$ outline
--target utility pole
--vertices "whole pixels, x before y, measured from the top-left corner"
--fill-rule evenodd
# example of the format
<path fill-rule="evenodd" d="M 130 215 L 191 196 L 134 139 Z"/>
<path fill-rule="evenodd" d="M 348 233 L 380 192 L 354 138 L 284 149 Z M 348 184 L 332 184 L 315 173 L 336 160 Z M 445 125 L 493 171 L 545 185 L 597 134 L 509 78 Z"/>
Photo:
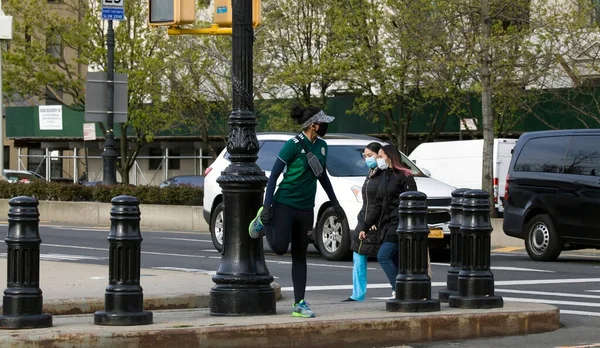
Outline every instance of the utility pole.
<path fill-rule="evenodd" d="M 108 185 L 113 185 L 117 183 L 116 178 L 116 160 L 118 156 L 115 146 L 114 123 L 114 48 L 115 44 L 113 24 L 113 20 L 108 20 L 107 41 L 107 110 L 107 124 L 105 136 L 104 150 L 102 154 L 103 162 L 103 184 Z M 125 135 L 122 135 L 121 141 L 125 141 Z"/>
<path fill-rule="evenodd" d="M 2 64 L 2 57 L 3 51 L 5 47 L 5 42 L 12 39 L 12 16 L 5 16 L 5 15 L 2 9 L 2 1 L 0 0 L 0 143 L 1 147 L 0 152 L 0 176 L 4 176 L 4 152 L 5 126 L 4 122 L 5 118 L 5 111 L 3 93 Z"/>

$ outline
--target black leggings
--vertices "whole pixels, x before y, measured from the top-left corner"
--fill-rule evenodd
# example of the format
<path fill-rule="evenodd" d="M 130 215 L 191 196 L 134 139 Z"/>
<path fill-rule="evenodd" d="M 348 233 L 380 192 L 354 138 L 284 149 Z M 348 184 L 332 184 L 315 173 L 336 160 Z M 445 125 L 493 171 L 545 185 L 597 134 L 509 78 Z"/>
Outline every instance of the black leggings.
<path fill-rule="evenodd" d="M 307 280 L 307 264 L 306 260 L 307 250 L 310 241 L 307 232 L 312 228 L 314 216 L 313 210 L 299 210 L 279 202 L 274 201 L 272 206 L 273 218 L 271 226 L 265 230 L 266 238 L 271 249 L 278 255 L 284 255 L 288 250 L 289 244 L 291 240 L 292 270 L 292 279 L 294 288 L 295 304 L 304 299 L 305 291 Z"/>

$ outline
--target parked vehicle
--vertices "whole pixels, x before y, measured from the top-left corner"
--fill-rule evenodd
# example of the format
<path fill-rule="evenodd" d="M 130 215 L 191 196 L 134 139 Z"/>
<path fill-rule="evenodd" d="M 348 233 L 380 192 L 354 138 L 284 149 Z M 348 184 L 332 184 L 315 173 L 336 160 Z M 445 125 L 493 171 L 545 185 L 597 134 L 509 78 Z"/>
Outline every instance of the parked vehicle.
<path fill-rule="evenodd" d="M 33 172 L 13 170 L 5 169 L 3 175 L 4 173 L 4 178 L 8 181 L 12 183 L 30 183 L 36 181 L 46 181 L 43 177 Z"/>
<path fill-rule="evenodd" d="M 203 188 L 204 186 L 204 180 L 205 180 L 204 176 L 198 175 L 182 175 L 180 176 L 175 176 L 168 179 L 163 182 L 158 186 L 162 188 L 171 185 L 188 185 L 196 187 Z"/>
<path fill-rule="evenodd" d="M 506 235 L 523 239 L 528 254 L 533 261 L 552 261 L 558 258 L 562 250 L 570 250 L 592 247 L 600 249 L 600 129 L 593 130 L 565 130 L 524 133 L 519 139 L 514 151 L 506 181 L 503 229 Z"/>
<path fill-rule="evenodd" d="M 361 155 L 367 143 L 382 140 L 361 135 L 347 134 L 332 134 L 325 137 L 329 150 L 327 161 L 327 171 L 337 197 L 347 216 L 347 221 L 342 224 L 338 223 L 325 191 L 318 185 L 315 203 L 315 225 L 309 235 L 322 256 L 330 260 L 342 260 L 351 257 L 349 228 L 354 228 L 357 223 L 357 215 L 362 205 L 361 188 L 368 170 Z M 449 243 L 449 230 L 447 226 L 450 219 L 449 208 L 453 187 L 424 175 L 421 170 L 403 155 L 403 161 L 410 166 L 415 176 L 418 189 L 428 195 L 429 211 L 428 220 L 431 231 L 431 248 L 447 248 Z M 213 243 L 217 250 L 222 251 L 223 235 L 223 209 L 221 188 L 216 181 L 222 171 L 230 164 L 228 153 L 224 149 L 212 165 L 206 169 L 203 208 L 204 217 L 209 225 Z M 293 137 L 296 133 L 258 133 L 259 148 L 257 164 L 268 177 L 280 150 L 286 141 Z M 280 177 L 278 183 L 284 178 Z"/>
<path fill-rule="evenodd" d="M 432 177 L 456 187 L 476 189 L 481 189 L 482 181 L 483 139 L 473 140 L 451 141 L 422 143 L 408 156 L 411 160 Z M 503 213 L 503 197 L 505 181 L 511 159 L 511 153 L 517 141 L 516 139 L 494 139 L 493 154 L 493 175 L 495 207 L 499 213 Z"/>

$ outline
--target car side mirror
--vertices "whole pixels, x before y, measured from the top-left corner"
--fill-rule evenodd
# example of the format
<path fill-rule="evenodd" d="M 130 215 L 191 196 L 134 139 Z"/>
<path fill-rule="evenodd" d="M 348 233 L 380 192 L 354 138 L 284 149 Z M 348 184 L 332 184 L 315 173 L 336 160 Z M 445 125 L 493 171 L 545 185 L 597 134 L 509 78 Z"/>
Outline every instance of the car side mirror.
<path fill-rule="evenodd" d="M 428 169 L 424 168 L 420 168 L 423 173 L 428 177 L 431 177 L 431 173 Z"/>

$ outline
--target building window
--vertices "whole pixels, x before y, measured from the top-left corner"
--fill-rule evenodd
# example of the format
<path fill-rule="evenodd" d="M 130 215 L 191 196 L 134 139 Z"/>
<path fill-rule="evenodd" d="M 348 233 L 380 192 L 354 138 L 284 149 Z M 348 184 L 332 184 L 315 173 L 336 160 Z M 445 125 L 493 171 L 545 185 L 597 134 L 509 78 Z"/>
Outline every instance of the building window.
<path fill-rule="evenodd" d="M 28 171 L 34 172 L 46 178 L 46 167 L 44 161 L 44 150 L 39 148 L 28 148 L 27 167 Z"/>
<path fill-rule="evenodd" d="M 157 170 L 162 167 L 163 159 L 163 154 L 162 149 L 158 148 L 149 148 L 149 170 Z"/>
<path fill-rule="evenodd" d="M 62 38 L 57 29 L 51 29 L 48 33 L 46 37 L 46 52 L 50 55 L 55 58 L 61 58 L 63 54 L 63 45 Z"/>
<path fill-rule="evenodd" d="M 181 159 L 177 158 L 181 156 L 181 152 L 180 149 L 169 149 L 168 153 L 169 155 L 168 169 L 171 170 L 180 170 L 180 160 Z"/>
<path fill-rule="evenodd" d="M 57 178 L 63 178 L 63 160 L 62 156 L 63 152 L 62 150 L 54 150 L 50 152 L 51 171 L 50 176 L 52 179 Z"/>
<path fill-rule="evenodd" d="M 4 169 L 9 169 L 10 167 L 10 147 L 8 146 L 4 146 L 3 156 L 5 157 L 3 158 L 4 164 Z"/>

